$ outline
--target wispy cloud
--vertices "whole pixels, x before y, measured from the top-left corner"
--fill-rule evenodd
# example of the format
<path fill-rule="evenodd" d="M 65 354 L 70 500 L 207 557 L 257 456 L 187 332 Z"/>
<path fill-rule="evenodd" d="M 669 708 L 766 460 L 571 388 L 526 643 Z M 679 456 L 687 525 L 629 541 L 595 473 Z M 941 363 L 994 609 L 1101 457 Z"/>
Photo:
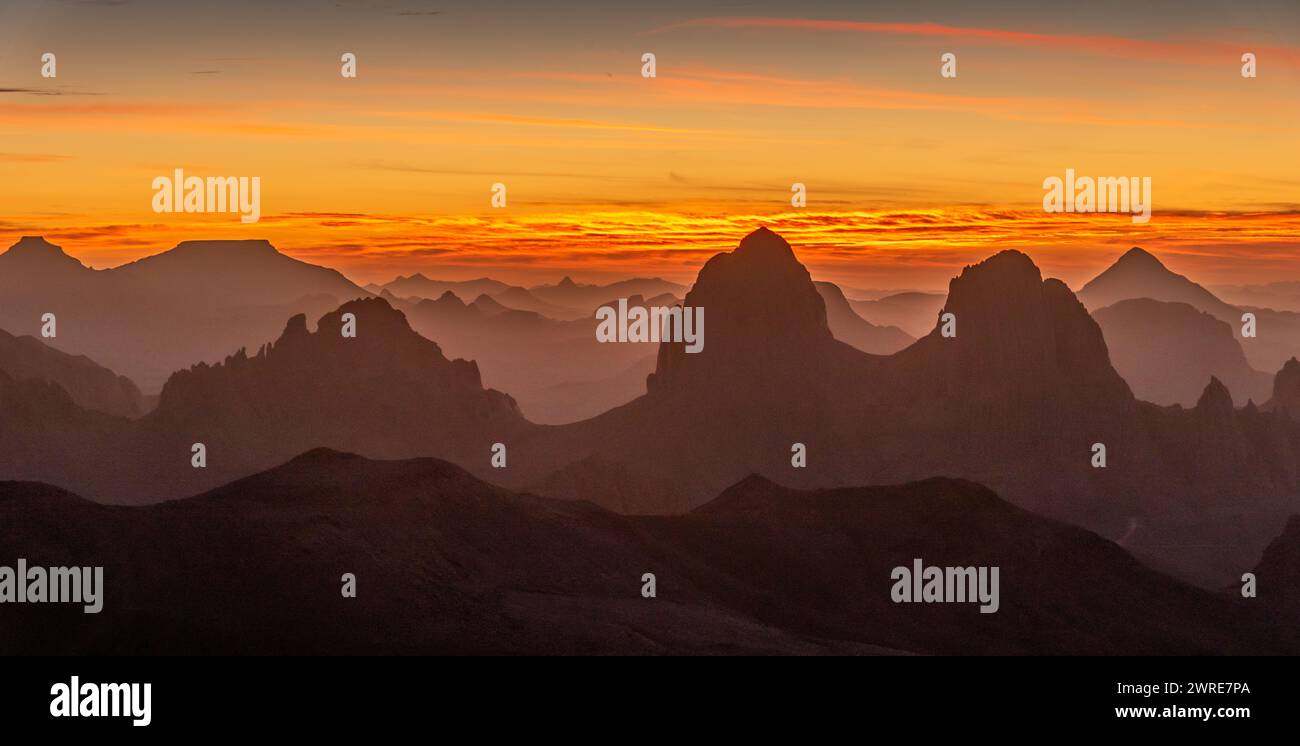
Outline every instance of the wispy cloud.
<path fill-rule="evenodd" d="M 50 154 L 36 154 L 10 153 L 0 152 L 0 162 L 19 163 L 49 163 L 69 160 L 70 156 Z"/>
<path fill-rule="evenodd" d="M 0 87 L 0 94 L 26 95 L 33 96 L 98 96 L 104 94 L 88 91 L 81 91 L 56 88 L 32 88 Z"/>
<path fill-rule="evenodd" d="M 965 266 L 1009 247 L 1029 252 L 1049 274 L 1075 284 L 1088 279 L 1129 246 L 1140 245 L 1172 259 L 1179 268 L 1196 268 L 1217 277 L 1233 277 L 1247 259 L 1252 270 L 1291 278 L 1300 258 L 1300 212 L 1164 210 L 1146 225 L 1134 225 L 1125 214 L 1047 214 L 1038 209 L 972 206 L 939 209 L 807 210 L 772 212 L 741 210 L 703 202 L 694 209 L 577 209 L 505 215 L 423 215 L 338 212 L 290 212 L 265 215 L 254 231 L 297 258 L 333 266 L 355 278 L 384 279 L 384 275 L 436 267 L 442 273 L 490 269 L 506 276 L 525 267 L 540 271 L 562 271 L 580 267 L 613 274 L 641 274 L 651 265 L 657 274 L 689 281 L 712 254 L 733 249 L 741 236 L 764 225 L 785 235 L 815 275 L 829 279 L 922 282 L 937 287 Z M 111 266 L 192 238 L 229 237 L 229 224 L 195 217 L 162 224 L 12 225 L 13 233 L 42 233 L 65 243 L 71 253 L 98 266 Z"/>
<path fill-rule="evenodd" d="M 1004 45 L 1082 51 L 1097 55 L 1198 64 L 1221 64 L 1240 55 L 1240 47 L 1219 41 L 1199 40 L 1164 41 L 1114 35 L 1089 35 L 1037 32 L 983 27 L 964 27 L 933 23 L 886 23 L 846 20 L 775 17 L 708 17 L 688 20 L 653 29 L 650 34 L 683 28 L 760 29 L 843 32 L 923 38 L 941 38 Z M 1293 47 L 1259 47 L 1255 51 L 1265 53 L 1274 60 L 1300 65 L 1300 49 Z"/>

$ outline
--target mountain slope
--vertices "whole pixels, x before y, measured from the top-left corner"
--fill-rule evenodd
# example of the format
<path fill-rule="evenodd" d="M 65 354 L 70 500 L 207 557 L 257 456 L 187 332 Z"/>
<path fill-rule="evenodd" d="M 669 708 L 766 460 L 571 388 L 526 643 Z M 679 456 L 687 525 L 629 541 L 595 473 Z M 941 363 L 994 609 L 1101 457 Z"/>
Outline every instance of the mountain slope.
<path fill-rule="evenodd" d="M 148 298 L 171 297 L 189 304 L 210 309 L 230 307 L 275 305 L 307 296 L 324 295 L 339 299 L 366 297 L 369 293 L 348 280 L 335 270 L 294 259 L 279 252 L 267 240 L 240 240 L 236 241 L 186 241 L 167 251 L 126 264 L 109 271 L 113 280 L 122 284 L 126 290 Z"/>
<path fill-rule="evenodd" d="M 420 273 L 416 273 L 409 276 L 400 276 L 380 287 L 400 298 L 413 297 L 435 299 L 449 291 L 463 298 L 474 298 L 483 294 L 494 295 L 511 287 L 505 283 L 488 278 L 464 281 L 453 281 L 433 280 Z"/>
<path fill-rule="evenodd" d="M 98 506 L 44 485 L 0 482 L 0 553 L 9 557 L 58 557 L 63 564 L 105 567 L 104 612 L 92 616 L 51 605 L 17 607 L 0 618 L 0 651 L 73 654 L 424 653 L 869 653 L 896 650 L 941 653 L 1294 653 L 1296 633 L 1143 567 L 1109 542 L 1011 507 L 979 485 L 940 478 L 910 485 L 800 493 L 754 478 L 744 480 L 695 514 L 668 518 L 627 518 L 582 503 L 556 502 L 491 487 L 451 464 L 432 459 L 379 462 L 318 448 L 277 467 L 189 499 L 140 508 Z M 918 557 L 930 564 L 999 566 L 999 612 L 981 615 L 975 604 L 897 604 L 890 601 L 891 570 Z M 657 597 L 641 597 L 642 575 L 656 573 Z M 342 574 L 356 579 L 356 598 L 342 598 Z"/>
<path fill-rule="evenodd" d="M 862 318 L 878 326 L 895 326 L 914 337 L 924 336 L 934 328 L 946 298 L 945 294 L 914 292 L 906 292 L 889 295 L 875 300 L 852 300 L 849 305 Z"/>
<path fill-rule="evenodd" d="M 1229 325 L 1185 303 L 1169 303 L 1142 298 L 1127 300 L 1092 311 L 1103 332 L 1112 362 L 1139 398 L 1161 405 L 1180 404 L 1187 407 L 1194 406 L 1211 377 L 1216 377 L 1226 384 L 1238 406 L 1244 406 L 1249 400 L 1264 402 L 1273 384 L 1270 375 L 1251 368 Z"/>
<path fill-rule="evenodd" d="M 828 282 L 814 282 L 826 308 L 828 325 L 834 337 L 864 352 L 875 354 L 891 354 L 905 347 L 914 340 L 911 336 L 894 326 L 878 326 L 865 320 L 854 311 L 838 286 Z"/>
<path fill-rule="evenodd" d="M 559 283 L 552 285 L 539 285 L 528 288 L 528 292 L 534 297 L 550 304 L 567 308 L 581 315 L 586 315 L 601 304 L 611 299 L 640 295 L 646 299 L 666 293 L 680 298 L 686 290 L 684 286 L 658 278 L 635 278 L 602 285 L 578 283 L 566 276 Z M 507 300 L 501 300 L 507 305 L 511 305 Z"/>
<path fill-rule="evenodd" d="M 84 356 L 68 355 L 31 336 L 16 337 L 0 329 L 0 369 L 14 379 L 33 378 L 56 383 L 67 391 L 73 401 L 84 408 L 126 417 L 136 417 L 144 413 L 145 403 L 138 388 L 130 380 L 96 364 Z"/>
<path fill-rule="evenodd" d="M 1289 516 L 1281 533 L 1265 549 L 1258 563 L 1253 569 L 1257 582 L 1258 599 L 1270 608 L 1296 621 L 1300 621 L 1300 514 Z"/>
<path fill-rule="evenodd" d="M 57 320 L 56 346 L 72 354 L 82 354 L 132 379 L 148 393 L 157 392 L 171 372 L 199 361 L 214 362 L 238 347 L 258 345 L 278 332 L 286 318 L 297 312 L 317 316 L 346 300 L 370 295 L 333 270 L 305 263 L 279 253 L 266 241 L 185 241 L 173 249 L 110 270 L 89 270 L 53 244 L 28 236 L 0 256 L 0 327 L 20 336 L 39 333 L 42 315 L 53 312 Z"/>
<path fill-rule="evenodd" d="M 1127 299 L 1148 298 L 1160 301 L 1187 304 L 1229 325 L 1240 342 L 1250 364 L 1255 370 L 1274 371 L 1281 367 L 1286 360 L 1300 352 L 1300 313 L 1253 307 L 1235 307 L 1224 302 L 1202 286 L 1183 276 L 1170 271 L 1155 257 L 1139 248 L 1133 248 L 1110 267 L 1084 286 L 1077 296 L 1092 311 Z M 1243 314 L 1249 312 L 1255 315 L 1255 336 L 1243 338 Z"/>
<path fill-rule="evenodd" d="M 1255 558 L 1278 511 L 1294 505 L 1300 482 L 1300 429 L 1287 418 L 1257 411 L 1233 411 L 1230 394 L 1215 380 L 1212 394 L 1192 410 L 1168 411 L 1138 400 L 1111 364 L 1102 330 L 1066 285 L 1043 276 L 1027 255 L 1008 250 L 966 269 L 952 281 L 944 309 L 956 317 L 956 337 L 944 338 L 938 328 L 888 358 L 866 355 L 833 338 L 818 291 L 786 242 L 762 229 L 706 263 L 684 304 L 707 308 L 704 351 L 689 355 L 680 344 L 663 344 L 645 396 L 590 420 L 535 434 L 511 450 L 521 456 L 500 479 L 507 485 L 538 487 L 552 496 L 601 500 L 607 495 L 640 495 L 644 503 L 622 509 L 652 513 L 674 505 L 696 506 L 750 472 L 800 487 L 909 481 L 943 473 L 986 483 L 1020 506 L 1113 536 L 1187 576 L 1212 584 Z M 1105 469 L 1092 466 L 1096 443 L 1108 449 Z M 806 467 L 791 463 L 798 443 L 807 454 Z M 646 494 L 646 485 L 662 485 L 656 494 Z"/>
<path fill-rule="evenodd" d="M 1240 311 L 1221 301 L 1208 290 L 1184 276 L 1168 270 L 1158 258 L 1140 248 L 1134 246 L 1098 276 L 1084 285 L 1078 294 L 1079 299 L 1090 309 L 1102 308 L 1127 299 L 1146 298 L 1173 303 L 1185 303 L 1229 324 L 1240 324 Z"/>

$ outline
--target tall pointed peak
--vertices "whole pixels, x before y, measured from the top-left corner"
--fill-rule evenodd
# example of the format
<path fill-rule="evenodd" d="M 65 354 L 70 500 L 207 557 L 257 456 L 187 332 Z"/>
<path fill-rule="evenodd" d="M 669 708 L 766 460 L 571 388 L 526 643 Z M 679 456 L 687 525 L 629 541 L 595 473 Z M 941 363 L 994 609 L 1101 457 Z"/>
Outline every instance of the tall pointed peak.
<path fill-rule="evenodd" d="M 1229 389 L 1216 377 L 1212 376 L 1195 407 L 1197 411 L 1223 416 L 1231 415 L 1233 411 L 1233 403 Z"/>
<path fill-rule="evenodd" d="M 573 280 L 571 276 L 567 275 L 562 278 L 562 279 L 557 286 L 562 287 L 568 288 L 575 287 L 577 283 Z"/>
<path fill-rule="evenodd" d="M 1145 266 L 1155 268 L 1165 269 L 1163 263 L 1155 256 L 1149 252 L 1139 247 L 1132 247 L 1116 261 L 1115 266 Z"/>

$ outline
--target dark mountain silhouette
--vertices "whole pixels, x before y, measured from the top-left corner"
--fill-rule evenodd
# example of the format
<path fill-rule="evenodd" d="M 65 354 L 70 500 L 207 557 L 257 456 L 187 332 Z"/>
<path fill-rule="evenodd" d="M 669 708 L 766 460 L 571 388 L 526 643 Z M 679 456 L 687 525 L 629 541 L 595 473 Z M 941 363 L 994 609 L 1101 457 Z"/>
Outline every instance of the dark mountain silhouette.
<path fill-rule="evenodd" d="M 137 417 L 144 413 L 146 404 L 138 388 L 128 379 L 98 365 L 85 356 L 75 356 L 64 353 L 31 336 L 16 337 L 0 329 L 0 369 L 14 379 L 38 379 L 56 383 L 68 393 L 72 401 L 84 408 L 126 417 Z"/>
<path fill-rule="evenodd" d="M 573 320 L 583 316 L 580 310 L 573 307 L 551 303 L 541 299 L 528 290 L 520 287 L 511 287 L 495 295 L 494 299 L 509 308 L 538 314 L 552 319 L 563 320 Z"/>
<path fill-rule="evenodd" d="M 859 316 L 878 326 L 896 326 L 915 338 L 929 333 L 937 323 L 939 314 L 947 297 L 940 293 L 906 292 L 889 295 L 875 300 L 852 300 L 849 305 Z"/>
<path fill-rule="evenodd" d="M 1292 515 L 1288 519 L 1282 532 L 1266 547 L 1258 564 L 1253 570 L 1257 584 L 1257 599 L 1274 611 L 1290 619 L 1292 624 L 1300 619 L 1300 515 Z M 1233 591 L 1237 591 L 1240 586 L 1234 586 Z"/>
<path fill-rule="evenodd" d="M 1221 301 L 1208 290 L 1184 276 L 1168 270 L 1160 260 L 1145 250 L 1134 246 L 1098 276 L 1084 285 L 1078 294 L 1079 300 L 1091 309 L 1109 306 L 1126 299 L 1145 298 L 1190 305 L 1228 323 L 1240 323 L 1240 313 L 1233 307 Z"/>
<path fill-rule="evenodd" d="M 1300 420 L 1300 362 L 1293 357 L 1286 362 L 1274 378 L 1272 395 L 1265 404 L 1265 409 L 1283 411 L 1293 418 Z"/>
<path fill-rule="evenodd" d="M 1226 387 L 1212 379 L 1193 409 L 1162 408 L 1136 399 L 1110 362 L 1101 329 L 1064 283 L 1043 277 L 1027 255 L 1009 250 L 967 268 L 951 282 L 944 310 L 955 315 L 957 336 L 945 339 L 937 328 L 894 356 L 871 356 L 833 338 L 822 296 L 786 241 L 762 229 L 707 262 L 683 303 L 707 309 L 704 349 L 693 355 L 680 343 L 662 344 L 642 396 L 589 419 L 558 427 L 532 427 L 498 393 L 482 391 L 473 363 L 448 361 L 455 323 L 436 328 L 441 312 L 480 314 L 453 297 L 415 304 L 410 326 L 440 343 L 422 340 L 382 298 L 326 314 L 316 335 L 298 317 L 270 351 L 179 374 L 169 383 L 156 412 L 130 428 L 123 420 L 96 418 L 50 391 L 0 398 L 25 429 L 1 432 L 0 475 L 55 483 L 91 497 L 136 501 L 192 492 L 321 445 L 381 456 L 438 455 L 507 486 L 606 504 L 631 513 L 676 512 L 700 505 L 750 473 L 804 488 L 907 482 L 942 474 L 984 482 L 1020 506 L 1115 537 L 1146 560 L 1202 582 L 1222 584 L 1255 561 L 1281 515 L 1295 512 L 1300 458 L 1300 426 L 1284 413 L 1234 408 Z M 628 355 L 615 371 L 635 370 L 650 345 L 594 343 L 593 320 L 558 322 L 519 311 L 491 315 L 465 339 L 512 351 L 500 364 L 535 375 L 528 358 L 610 361 Z M 495 441 L 509 445 L 509 468 L 488 471 L 488 446 Z M 360 340 L 339 340 L 339 312 L 358 313 Z M 210 444 L 207 470 L 189 468 L 189 445 L 197 441 Z M 492 341 L 487 324 L 520 326 L 501 333 L 518 349 Z M 1094 443 L 1106 446 L 1107 466 L 1093 468 Z M 790 462 L 797 443 L 807 449 L 805 469 Z"/>
<path fill-rule="evenodd" d="M 494 299 L 490 296 L 485 294 L 480 294 L 470 305 L 476 309 L 481 313 L 485 315 L 493 315 L 506 312 L 512 310 Z"/>
<path fill-rule="evenodd" d="M 682 299 L 667 293 L 647 298 L 639 294 L 634 294 L 625 298 L 612 298 L 598 305 L 590 311 L 593 317 L 601 307 L 606 307 L 617 309 L 619 300 L 626 300 L 628 307 L 644 307 L 648 308 L 677 306 L 682 303 Z"/>
<path fill-rule="evenodd" d="M 585 315 L 609 300 L 640 295 L 645 298 L 666 294 L 681 298 L 686 290 L 684 286 L 658 278 L 635 278 L 602 285 L 577 283 L 567 276 L 555 285 L 540 285 L 529 288 L 531 294 L 544 302 L 576 311 L 580 314 Z"/>
<path fill-rule="evenodd" d="M 216 361 L 242 346 L 256 346 L 273 337 L 294 312 L 318 316 L 347 299 L 369 295 L 335 271 L 299 261 L 279 253 L 266 241 L 187 241 L 171 250 L 109 270 L 90 270 L 41 238 L 27 236 L 0 256 L 0 327 L 16 335 L 39 334 L 43 314 L 56 314 L 58 336 L 51 342 L 71 354 L 82 354 L 132 379 L 147 392 L 156 392 L 173 371 L 200 361 Z"/>
<path fill-rule="evenodd" d="M 1140 298 L 1122 301 L 1110 306 L 1094 310 L 1092 314 L 1103 331 L 1112 363 L 1140 399 L 1163 405 L 1180 404 L 1189 408 L 1195 404 L 1211 377 L 1218 377 L 1232 393 L 1234 402 L 1241 407 L 1249 401 L 1262 402 L 1267 399 L 1272 386 L 1271 376 L 1250 367 L 1239 342 L 1234 338 L 1231 326 L 1185 303 L 1170 303 Z"/>
<path fill-rule="evenodd" d="M 236 354 L 217 366 L 200 365 L 174 375 L 164 388 L 157 408 L 144 422 L 155 445 L 150 451 L 166 454 L 178 434 L 193 434 L 193 440 L 206 443 L 210 454 L 207 481 L 219 483 L 284 460 L 288 456 L 323 444 L 380 457 L 405 457 L 434 453 L 463 462 L 487 462 L 492 443 L 507 439 L 527 424 L 510 396 L 483 387 L 475 362 L 446 357 L 439 346 L 412 331 L 404 316 L 381 299 L 353 300 L 319 319 L 315 333 L 309 331 L 303 315 L 292 317 L 278 340 L 252 356 Z M 358 330 L 354 339 L 341 335 L 342 315 L 354 313 Z M 181 484 L 191 483 L 194 470 L 183 460 L 175 472 Z M 177 461 L 169 455 L 157 465 L 161 471 Z"/>
<path fill-rule="evenodd" d="M 476 360 L 487 386 L 512 393 L 526 416 L 539 423 L 563 423 L 593 416 L 633 399 L 645 392 L 646 360 L 655 358 L 655 346 L 648 344 L 598 344 L 595 334 L 597 323 L 593 316 L 564 322 L 530 312 L 489 307 L 487 312 L 480 301 L 467 305 L 449 291 L 437 300 L 422 300 L 405 309 L 412 327 L 423 336 L 437 341 L 450 356 Z"/>
<path fill-rule="evenodd" d="M 865 320 L 853 310 L 838 286 L 828 282 L 814 282 L 815 286 L 826 308 L 828 325 L 834 337 L 864 352 L 875 354 L 891 354 L 902 349 L 914 341 L 913 337 L 894 326 L 878 326 Z"/>
<path fill-rule="evenodd" d="M 489 278 L 467 281 L 448 281 L 432 280 L 418 273 L 404 277 L 399 277 L 382 287 L 400 298 L 437 299 L 450 291 L 465 302 L 485 296 L 510 309 L 536 313 L 551 319 L 567 321 L 588 317 L 591 311 L 608 298 L 628 297 L 635 295 L 649 297 L 667 294 L 678 297 L 686 290 L 682 286 L 656 278 L 636 278 L 603 285 L 578 284 L 568 277 L 554 285 L 541 285 L 528 288 L 511 285 Z"/>
<path fill-rule="evenodd" d="M 51 604 L 13 608 L 0 619 L 0 652 L 77 654 L 396 653 L 1015 653 L 1288 653 L 1297 650 L 1295 631 L 1245 607 L 1153 572 L 1101 537 L 1015 509 L 978 484 L 942 478 L 892 487 L 797 492 L 752 476 L 689 516 L 630 519 L 583 503 L 548 500 L 492 487 L 449 463 L 433 459 L 379 462 L 318 448 L 273 469 L 185 500 L 137 508 L 100 506 L 44 484 L 0 482 L 0 554 L 104 569 L 105 603 L 99 616 Z M 891 602 L 892 570 L 916 559 L 940 566 L 996 565 L 1000 572 L 999 611 L 981 615 L 976 604 L 900 604 Z M 656 598 L 640 596 L 645 572 L 656 573 Z M 342 598 L 342 574 L 356 576 L 356 598 Z"/>
<path fill-rule="evenodd" d="M 33 273 L 37 282 L 50 278 L 69 279 L 88 276 L 95 272 L 65 253 L 62 248 L 50 243 L 40 236 L 24 236 L 0 256 L 0 277 L 6 278 L 19 273 Z"/>
<path fill-rule="evenodd" d="M 31 378 L 17 379 L 0 370 L 0 479 L 45 481 L 71 487 L 92 490 L 87 495 L 98 496 L 100 490 L 112 490 L 128 479 L 147 489 L 153 487 L 150 478 L 128 463 L 134 451 L 129 435 L 137 425 L 124 418 L 90 410 L 78 405 L 61 385 L 52 381 Z"/>
<path fill-rule="evenodd" d="M 400 276 L 381 287 L 400 298 L 414 297 L 435 299 L 449 291 L 463 298 L 475 298 L 483 294 L 494 295 L 510 288 L 506 283 L 488 278 L 480 278 L 475 280 L 457 281 L 432 280 L 419 272 L 408 276 Z"/>
<path fill-rule="evenodd" d="M 707 262 L 684 304 L 707 308 L 706 343 L 699 354 L 687 354 L 681 344 L 663 344 L 645 396 L 590 420 L 536 434 L 513 451 L 520 456 L 499 480 L 556 496 L 600 500 L 604 494 L 637 495 L 656 483 L 668 486 L 629 512 L 654 512 L 673 505 L 697 505 L 749 472 L 805 487 L 908 481 L 942 473 L 987 483 L 1019 505 L 1117 537 L 1152 560 L 1202 582 L 1217 582 L 1255 559 L 1278 512 L 1295 506 L 1300 459 L 1300 431 L 1287 418 L 1255 410 L 1234 411 L 1225 389 L 1192 410 L 1171 411 L 1137 400 L 1110 362 L 1101 329 L 1063 282 L 1043 278 L 1028 256 L 1009 250 L 968 268 L 952 281 L 944 310 L 956 315 L 957 337 L 944 339 L 938 328 L 892 357 L 868 356 L 834 339 L 827 324 L 824 303 L 788 245 L 771 231 L 761 230 Z M 792 448 L 799 442 L 808 450 L 807 468 L 791 467 Z M 1093 445 L 1107 448 L 1107 467 L 1092 467 Z M 563 463 L 564 480 L 547 482 L 549 464 Z M 1200 550 L 1216 541 L 1230 549 Z"/>
<path fill-rule="evenodd" d="M 110 271 L 112 277 L 130 291 L 146 297 L 183 300 L 192 306 L 215 309 L 233 306 L 273 306 L 306 296 L 323 295 L 339 299 L 362 297 L 369 294 L 335 270 L 307 263 L 281 254 L 267 240 L 242 240 L 238 241 L 185 241 L 168 251 L 119 266 Z"/>
<path fill-rule="evenodd" d="M 379 298 L 352 301 L 321 318 L 312 333 L 303 315 L 292 316 L 278 340 L 249 355 L 242 349 L 215 365 L 200 364 L 172 375 L 163 390 L 156 409 L 138 421 L 94 417 L 74 404 L 60 388 L 23 394 L 20 382 L 11 382 L 0 413 L 27 426 L 13 438 L 26 445 L 0 455 L 0 476 L 53 482 L 107 502 L 144 503 L 211 487 L 281 462 L 291 455 L 323 444 L 380 457 L 406 457 L 434 453 L 487 468 L 493 442 L 509 441 L 528 425 L 509 396 L 482 386 L 474 362 L 448 359 L 437 345 L 412 331 L 401 314 Z M 197 442 L 206 446 L 206 467 L 194 468 L 190 448 Z M 342 315 L 356 315 L 357 337 L 342 337 Z M 26 456 L 42 447 L 51 451 L 45 459 Z"/>
<path fill-rule="evenodd" d="M 1184 276 L 1170 271 L 1154 255 L 1135 247 L 1125 254 L 1110 267 L 1084 286 L 1077 296 L 1092 311 L 1127 299 L 1144 298 L 1190 305 L 1228 324 L 1241 343 L 1250 365 L 1258 371 L 1276 371 L 1285 361 L 1300 351 L 1300 314 L 1255 307 L 1235 307 L 1222 301 L 1207 289 Z M 1254 313 L 1257 321 L 1256 337 L 1242 339 L 1243 314 L 1247 312 Z"/>

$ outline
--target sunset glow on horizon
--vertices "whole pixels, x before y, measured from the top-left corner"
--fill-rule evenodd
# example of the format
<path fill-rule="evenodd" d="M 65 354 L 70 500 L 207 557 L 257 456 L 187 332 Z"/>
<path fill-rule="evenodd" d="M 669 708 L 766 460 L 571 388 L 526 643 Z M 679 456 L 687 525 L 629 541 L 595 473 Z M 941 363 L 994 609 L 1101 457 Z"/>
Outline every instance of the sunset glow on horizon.
<path fill-rule="evenodd" d="M 1141 245 L 1205 284 L 1287 281 L 1300 253 L 1300 9 L 1280 2 L 1250 13 L 1216 1 L 1135 11 L 1120 3 L 1091 4 L 1092 16 L 1062 20 L 1032 5 L 975 16 L 960 3 L 925 3 L 909 9 L 861 10 L 836 3 L 815 4 L 797 19 L 780 3 L 758 3 L 733 17 L 702 16 L 678 1 L 636 10 L 577 4 L 558 10 L 506 3 L 507 10 L 437 9 L 417 3 L 213 3 L 202 36 L 183 33 L 195 15 L 145 0 L 116 4 L 13 3 L 0 10 L 0 244 L 41 234 L 90 266 L 109 267 L 166 250 L 184 240 L 264 237 L 292 256 L 338 269 L 362 284 L 418 271 L 450 280 L 486 276 L 521 283 L 659 276 L 688 283 L 705 260 L 762 224 L 785 235 L 814 276 L 855 287 L 940 289 L 964 266 L 1005 248 L 1026 251 L 1045 272 L 1078 287 L 1130 246 Z M 258 175 L 262 184 L 261 221 L 242 225 L 234 214 L 157 214 L 150 209 L 151 180 L 179 168 L 199 176 Z M 1151 176 L 1154 208 L 1149 224 L 1133 224 L 1126 215 L 1045 214 L 1042 181 L 1068 169 L 1081 174 Z M 959 77 L 940 78 L 939 57 L 946 51 L 959 56 Z M 58 52 L 58 78 L 41 79 L 40 57 Z M 1259 56 L 1259 78 L 1240 76 L 1243 51 Z M 338 74 L 343 51 L 358 55 L 357 79 Z M 508 185 L 508 207 L 490 208 L 491 184 Z M 807 184 L 807 208 L 789 206 L 793 183 Z M 641 54 L 657 54 L 657 77 L 641 77 Z M 507 41 L 523 34 L 537 42 L 524 48 Z M 310 16 L 311 34 L 294 27 Z"/>

